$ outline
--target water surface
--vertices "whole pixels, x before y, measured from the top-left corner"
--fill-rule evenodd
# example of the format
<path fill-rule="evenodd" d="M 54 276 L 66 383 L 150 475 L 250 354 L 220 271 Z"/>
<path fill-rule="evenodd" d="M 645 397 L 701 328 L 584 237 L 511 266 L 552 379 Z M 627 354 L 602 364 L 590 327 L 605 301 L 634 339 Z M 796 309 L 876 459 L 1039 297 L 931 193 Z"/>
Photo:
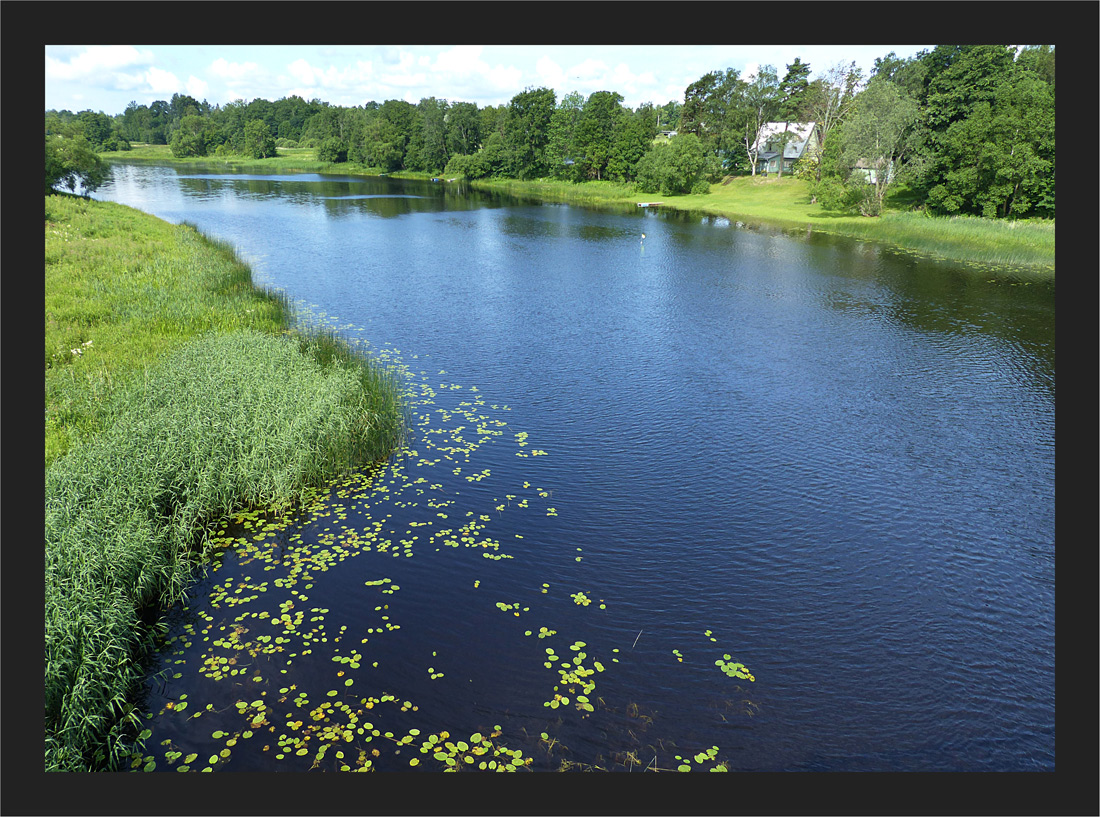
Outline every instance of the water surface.
<path fill-rule="evenodd" d="M 201 755 L 196 771 L 219 746 L 211 731 L 242 732 L 237 700 L 267 700 L 266 752 L 255 737 L 237 741 L 218 769 L 309 768 L 325 738 L 313 733 L 306 754 L 274 759 L 278 734 L 302 734 L 293 715 L 330 700 L 368 711 L 394 738 L 352 732 L 352 742 L 379 770 L 442 767 L 418 747 L 430 733 L 501 732 L 495 740 L 532 758 L 532 769 L 558 769 L 563 761 L 604 768 L 670 767 L 715 745 L 716 757 L 689 765 L 744 770 L 1054 770 L 1054 278 L 925 259 L 861 241 L 736 227 L 724 219 L 652 210 L 595 210 L 485 196 L 453 185 L 310 174 L 250 175 L 117 165 L 96 198 L 120 201 L 231 242 L 253 266 L 257 283 L 284 290 L 312 313 L 407 372 L 414 417 L 409 452 L 292 527 L 230 552 L 180 619 L 198 635 L 166 652 L 169 680 L 149 698 L 158 769 L 170 768 L 158 741 Z M 278 615 L 287 600 L 306 614 L 283 651 L 252 656 L 257 676 L 212 679 L 201 672 L 220 636 L 242 626 L 246 644 L 263 630 L 256 610 Z M 592 711 L 543 705 L 565 690 L 558 669 L 543 666 L 548 646 L 564 661 L 579 639 L 588 669 L 598 660 Z M 227 607 L 224 590 L 265 584 L 256 601 Z M 729 653 L 755 680 L 727 677 L 715 663 Z M 338 660 L 354 649 L 364 656 L 354 671 Z M 188 717 L 208 701 L 227 714 Z M 194 700 L 185 717 L 164 705 Z M 325 630 L 301 641 L 312 618 Z M 404 747 L 393 742 L 415 728 L 422 731 Z M 295 709 L 294 695 L 305 688 L 310 702 Z M 318 765 L 340 767 L 329 748 Z"/>

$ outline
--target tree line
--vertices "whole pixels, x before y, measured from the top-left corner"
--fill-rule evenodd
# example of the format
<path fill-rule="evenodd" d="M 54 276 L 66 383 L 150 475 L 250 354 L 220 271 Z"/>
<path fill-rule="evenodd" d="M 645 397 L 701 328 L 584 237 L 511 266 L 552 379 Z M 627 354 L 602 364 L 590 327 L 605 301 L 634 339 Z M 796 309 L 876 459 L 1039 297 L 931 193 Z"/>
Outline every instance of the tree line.
<path fill-rule="evenodd" d="M 51 143 L 55 183 L 78 178 L 58 171 L 95 153 L 129 149 L 133 142 L 169 145 L 174 156 L 243 156 L 260 159 L 274 156 L 278 147 L 312 147 L 320 161 L 355 164 L 389 173 L 405 170 L 471 178 L 557 179 L 567 181 L 609 180 L 634 184 L 640 192 L 668 194 L 703 192 L 726 175 L 757 174 L 764 155 L 770 156 L 798 137 L 797 123 L 814 122 L 815 137 L 797 165 L 786 171 L 807 180 L 814 198 L 828 209 L 880 214 L 888 190 L 902 184 L 911 203 L 937 214 L 967 213 L 993 217 L 1054 216 L 1054 48 L 1050 46 L 939 46 L 904 60 L 891 53 L 879 58 L 866 78 L 853 63 L 837 63 L 810 80 L 811 66 L 796 57 L 782 76 L 769 64 L 746 76 L 733 68 L 709 72 L 686 88 L 683 100 L 628 108 L 615 91 L 557 94 L 546 87 L 524 89 L 504 105 L 486 106 L 427 97 L 416 104 L 396 99 L 348 107 L 292 96 L 272 102 L 263 99 L 212 106 L 183 94 L 145 106 L 132 102 L 116 117 L 94 112 L 46 111 L 47 191 L 51 188 Z"/>

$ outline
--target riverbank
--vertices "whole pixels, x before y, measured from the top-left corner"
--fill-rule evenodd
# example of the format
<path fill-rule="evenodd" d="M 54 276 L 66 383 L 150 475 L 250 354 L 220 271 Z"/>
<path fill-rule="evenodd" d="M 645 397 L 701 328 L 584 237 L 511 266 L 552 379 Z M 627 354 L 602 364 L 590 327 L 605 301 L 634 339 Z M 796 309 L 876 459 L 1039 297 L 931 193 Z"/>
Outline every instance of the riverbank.
<path fill-rule="evenodd" d="M 1055 271 L 1055 224 L 1053 220 L 1010 221 L 966 216 L 942 217 L 907 211 L 901 195 L 887 201 L 887 211 L 878 219 L 825 211 L 819 204 L 812 204 L 809 183 L 796 178 L 730 177 L 722 183 L 711 185 L 709 193 L 669 196 L 638 193 L 629 185 L 610 182 L 569 183 L 550 181 L 482 180 L 469 182 L 475 188 L 553 201 L 594 206 L 601 204 L 630 204 L 658 202 L 661 208 L 712 215 L 750 224 L 804 232 L 808 230 L 883 243 L 911 252 L 948 260 Z"/>
<path fill-rule="evenodd" d="M 717 216 L 754 225 L 804 232 L 808 230 L 881 243 L 909 252 L 942 259 L 1000 267 L 1055 272 L 1055 220 L 1035 219 L 1013 221 L 967 216 L 931 216 L 909 210 L 903 189 L 887 196 L 885 213 L 879 219 L 827 211 L 811 200 L 809 182 L 791 177 L 731 177 L 711 186 L 707 194 L 664 196 L 636 192 L 633 185 L 606 181 L 575 183 L 547 180 L 478 179 L 466 182 L 476 189 L 541 200 L 592 206 L 660 202 L 660 207 Z M 167 146 L 140 146 L 129 152 L 101 155 L 104 159 L 179 164 L 223 163 L 234 170 L 334 173 L 346 175 L 380 175 L 382 170 L 348 163 L 335 164 L 316 161 L 314 148 L 280 148 L 274 159 L 253 160 L 240 157 L 175 159 Z M 430 178 L 431 173 L 391 173 L 396 178 Z"/>
<path fill-rule="evenodd" d="M 255 287 L 249 269 L 227 245 L 208 239 L 188 225 L 175 226 L 123 205 L 60 195 L 45 197 L 45 767 L 48 771 L 113 769 L 134 740 L 135 698 L 144 675 L 141 661 L 157 640 L 159 613 L 184 596 L 195 568 L 209 556 L 208 532 L 231 511 L 248 507 L 286 509 L 340 473 L 387 456 L 400 443 L 404 419 L 398 375 L 359 354 L 333 333 L 298 330 L 293 308 L 284 297 Z"/>

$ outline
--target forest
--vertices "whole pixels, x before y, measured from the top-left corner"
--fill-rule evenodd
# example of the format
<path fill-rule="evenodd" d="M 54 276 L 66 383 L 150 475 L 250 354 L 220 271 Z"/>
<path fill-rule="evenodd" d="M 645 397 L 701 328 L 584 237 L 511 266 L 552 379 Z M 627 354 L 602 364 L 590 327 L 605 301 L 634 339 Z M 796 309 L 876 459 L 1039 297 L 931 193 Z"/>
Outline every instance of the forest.
<path fill-rule="evenodd" d="M 1055 51 L 1054 46 L 942 45 L 903 59 L 891 52 L 877 59 L 868 77 L 853 63 L 839 63 L 816 71 L 798 57 L 781 72 L 768 64 L 746 77 L 733 68 L 711 71 L 686 87 L 682 100 L 645 103 L 631 110 L 615 90 L 558 95 L 550 88 L 525 88 L 504 105 L 484 106 L 429 97 L 414 103 L 394 99 L 347 107 L 291 96 L 274 101 L 257 99 L 214 106 L 180 93 L 144 106 L 132 101 L 122 113 L 45 111 L 46 194 L 59 187 L 94 189 L 107 173 L 97 154 L 129 150 L 133 143 L 168 145 L 175 157 L 274 157 L 279 148 L 313 148 L 319 161 L 371 169 L 377 173 L 415 172 L 448 177 L 617 181 L 634 184 L 638 191 L 670 195 L 705 192 L 724 177 L 761 173 L 761 156 L 795 139 L 795 124 L 813 122 L 815 139 L 788 171 L 780 161 L 778 170 L 807 180 L 814 200 L 827 210 L 880 215 L 887 192 L 904 190 L 909 207 L 937 215 L 971 214 L 991 218 L 1051 218 L 1055 217 Z"/>

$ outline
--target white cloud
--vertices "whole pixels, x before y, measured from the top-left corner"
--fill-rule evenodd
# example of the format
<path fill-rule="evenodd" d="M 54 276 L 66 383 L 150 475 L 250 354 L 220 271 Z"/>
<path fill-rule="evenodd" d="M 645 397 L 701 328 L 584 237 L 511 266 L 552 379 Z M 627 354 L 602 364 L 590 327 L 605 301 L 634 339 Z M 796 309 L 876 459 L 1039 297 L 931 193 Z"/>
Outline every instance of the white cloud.
<path fill-rule="evenodd" d="M 149 69 L 145 74 L 144 79 L 153 93 L 157 94 L 166 95 L 178 92 L 181 86 L 180 82 L 176 76 L 170 72 L 158 68 L 154 66 Z"/>
<path fill-rule="evenodd" d="M 208 83 L 194 76 L 190 76 L 185 85 L 186 93 L 197 100 L 202 100 L 207 94 L 209 85 Z"/>
<path fill-rule="evenodd" d="M 318 83 L 317 71 L 303 58 L 299 58 L 286 67 L 292 77 L 298 82 L 306 86 L 311 87 Z"/>
<path fill-rule="evenodd" d="M 230 85 L 239 84 L 259 74 L 259 66 L 253 62 L 238 63 L 230 62 L 220 57 L 209 66 L 209 70 L 214 76 Z"/>
<path fill-rule="evenodd" d="M 123 69 L 150 64 L 154 61 L 153 53 L 146 51 L 142 52 L 131 46 L 92 46 L 66 61 L 47 55 L 45 59 L 45 72 L 47 80 L 64 80 L 99 79 Z"/>
<path fill-rule="evenodd" d="M 566 85 L 566 77 L 565 72 L 557 62 L 546 56 L 542 56 L 537 61 L 535 67 L 535 72 L 540 83 L 548 87 L 557 89 L 564 94 Z"/>
<path fill-rule="evenodd" d="M 480 58 L 484 48 L 480 46 L 463 45 L 454 47 L 439 54 L 434 65 L 435 70 L 464 77 L 474 74 L 486 74 L 490 70 L 489 65 Z"/>

